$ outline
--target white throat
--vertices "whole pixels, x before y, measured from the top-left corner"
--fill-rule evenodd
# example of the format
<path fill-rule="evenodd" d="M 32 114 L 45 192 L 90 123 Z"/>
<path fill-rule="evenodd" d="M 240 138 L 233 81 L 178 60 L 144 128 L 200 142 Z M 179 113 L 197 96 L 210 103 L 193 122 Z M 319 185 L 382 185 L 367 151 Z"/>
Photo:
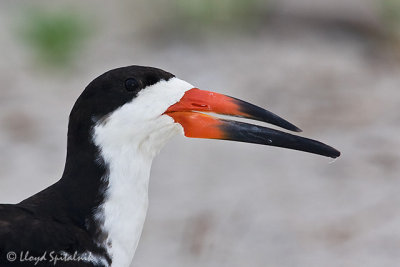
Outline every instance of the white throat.
<path fill-rule="evenodd" d="M 105 194 L 105 201 L 96 214 L 96 220 L 102 225 L 104 232 L 108 234 L 107 242 L 98 245 L 104 246 L 112 259 L 112 267 L 128 267 L 132 260 L 140 238 L 148 206 L 148 188 L 151 165 L 154 157 L 166 142 L 175 135 L 183 132 L 182 126 L 174 122 L 172 118 L 166 115 L 161 115 L 171 105 L 179 101 L 185 92 L 194 86 L 176 78 L 172 78 L 168 81 L 163 81 L 142 90 L 137 97 L 111 114 L 104 120 L 94 127 L 94 141 L 100 150 L 101 156 L 108 168 L 108 176 L 102 178 L 109 182 Z"/>

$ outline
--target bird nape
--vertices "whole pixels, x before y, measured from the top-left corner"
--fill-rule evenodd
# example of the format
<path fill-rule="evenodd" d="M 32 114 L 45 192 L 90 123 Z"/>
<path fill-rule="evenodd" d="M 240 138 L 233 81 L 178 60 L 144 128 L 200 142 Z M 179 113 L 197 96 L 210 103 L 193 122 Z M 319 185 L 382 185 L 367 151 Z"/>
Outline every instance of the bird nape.
<path fill-rule="evenodd" d="M 142 230 L 148 206 L 148 185 L 152 159 L 169 139 L 179 133 L 189 137 L 228 140 L 274 146 L 298 150 L 335 158 L 340 156 L 340 152 L 321 142 L 265 127 L 232 120 L 220 119 L 204 113 L 212 113 L 244 118 L 269 123 L 291 131 L 300 132 L 299 128 L 269 111 L 238 99 L 212 92 L 201 90 L 165 71 L 151 67 L 129 66 L 108 71 L 91 82 L 77 100 L 70 114 L 66 163 L 61 179 L 49 187 L 17 204 L 0 204 L 0 266 L 32 266 L 36 261 L 38 266 L 109 266 L 121 267 L 129 266 L 133 258 Z"/>

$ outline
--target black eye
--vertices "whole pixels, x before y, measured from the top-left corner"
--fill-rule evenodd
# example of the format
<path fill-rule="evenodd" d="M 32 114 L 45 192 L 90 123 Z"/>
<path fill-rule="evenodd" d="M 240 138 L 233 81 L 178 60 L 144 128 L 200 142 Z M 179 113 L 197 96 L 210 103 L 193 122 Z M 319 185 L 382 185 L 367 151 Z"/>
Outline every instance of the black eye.
<path fill-rule="evenodd" d="M 125 81 L 125 87 L 127 91 L 131 92 L 135 91 L 139 88 L 139 84 L 137 80 L 133 78 L 130 78 Z"/>

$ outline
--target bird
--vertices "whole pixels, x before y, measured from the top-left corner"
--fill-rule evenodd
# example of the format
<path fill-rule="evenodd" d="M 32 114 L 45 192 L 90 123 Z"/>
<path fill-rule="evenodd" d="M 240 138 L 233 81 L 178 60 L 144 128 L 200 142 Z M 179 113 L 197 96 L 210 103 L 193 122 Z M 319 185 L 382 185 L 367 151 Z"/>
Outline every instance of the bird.
<path fill-rule="evenodd" d="M 109 70 L 88 84 L 75 103 L 69 117 L 67 140 L 67 151 L 65 167 L 61 177 L 58 181 L 34 195 L 16 204 L 0 204 L 0 266 L 83 266 L 123 267 L 131 265 L 142 231 L 148 206 L 148 189 L 151 164 L 153 159 L 168 140 L 177 135 L 195 138 L 216 139 L 274 146 L 307 152 L 333 158 L 340 157 L 340 152 L 334 148 L 318 141 L 270 128 L 241 121 L 221 118 L 213 114 L 236 117 L 268 123 L 293 132 L 301 132 L 298 127 L 265 109 L 236 98 L 210 91 L 202 90 L 166 71 L 157 68 L 133 65 Z"/>

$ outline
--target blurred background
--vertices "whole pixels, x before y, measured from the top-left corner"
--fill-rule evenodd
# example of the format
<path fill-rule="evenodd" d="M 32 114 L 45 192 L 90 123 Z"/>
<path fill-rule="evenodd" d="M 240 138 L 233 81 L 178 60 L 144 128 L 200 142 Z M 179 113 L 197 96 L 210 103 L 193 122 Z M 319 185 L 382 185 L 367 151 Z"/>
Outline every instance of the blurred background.
<path fill-rule="evenodd" d="M 90 81 L 107 70 L 131 64 L 154 66 L 169 71 L 200 88 L 228 94 L 267 108 L 294 123 L 305 131 L 302 135 L 323 141 L 341 150 L 343 156 L 335 161 L 305 153 L 269 147 L 231 142 L 174 138 L 154 161 L 150 185 L 150 208 L 141 241 L 132 266 L 230 266 L 288 267 L 293 266 L 398 266 L 400 261 L 400 111 L 400 0 L 394 0 L 214 0 L 56 1 L 21 1 L 3 0 L 0 6 L 0 203 L 16 203 L 58 180 L 62 172 L 65 156 L 68 114 L 75 100 Z"/>

